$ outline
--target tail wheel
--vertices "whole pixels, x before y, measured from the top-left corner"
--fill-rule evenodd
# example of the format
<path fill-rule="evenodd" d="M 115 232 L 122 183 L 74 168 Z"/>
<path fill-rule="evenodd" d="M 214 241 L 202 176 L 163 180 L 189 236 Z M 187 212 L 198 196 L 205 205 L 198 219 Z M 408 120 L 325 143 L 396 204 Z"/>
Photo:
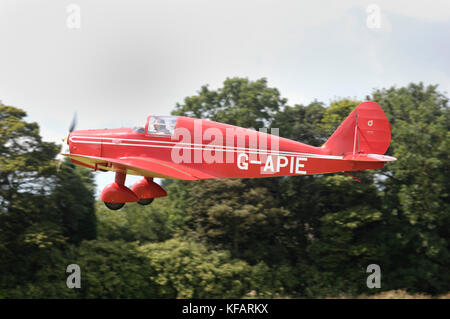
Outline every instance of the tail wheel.
<path fill-rule="evenodd" d="M 126 203 L 118 203 L 104 202 L 105 206 L 111 210 L 117 210 L 122 208 L 125 204 Z"/>
<path fill-rule="evenodd" d="M 138 204 L 143 205 L 148 205 L 152 203 L 154 199 L 155 198 L 141 198 L 143 199 L 139 199 Z"/>

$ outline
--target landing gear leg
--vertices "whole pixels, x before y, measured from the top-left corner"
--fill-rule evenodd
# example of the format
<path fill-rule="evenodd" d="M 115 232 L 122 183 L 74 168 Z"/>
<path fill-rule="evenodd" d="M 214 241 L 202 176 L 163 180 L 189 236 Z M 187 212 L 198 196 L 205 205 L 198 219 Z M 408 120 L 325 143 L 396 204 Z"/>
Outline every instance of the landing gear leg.
<path fill-rule="evenodd" d="M 138 201 L 138 197 L 128 188 L 124 184 L 126 177 L 126 173 L 116 172 L 115 178 L 115 182 L 109 185 L 103 190 L 100 198 L 110 210 L 117 210 L 123 207 L 126 202 L 134 202 Z"/>

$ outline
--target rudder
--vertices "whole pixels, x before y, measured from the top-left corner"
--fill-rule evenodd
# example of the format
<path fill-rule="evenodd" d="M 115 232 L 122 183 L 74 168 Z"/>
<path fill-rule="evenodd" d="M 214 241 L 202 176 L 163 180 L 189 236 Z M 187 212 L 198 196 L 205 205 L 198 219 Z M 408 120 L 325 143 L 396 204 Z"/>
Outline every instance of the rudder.
<path fill-rule="evenodd" d="M 368 101 L 359 104 L 349 115 L 325 143 L 323 147 L 330 155 L 367 154 L 384 154 L 387 150 L 390 144 L 391 138 L 391 126 L 382 108 L 375 102 Z"/>

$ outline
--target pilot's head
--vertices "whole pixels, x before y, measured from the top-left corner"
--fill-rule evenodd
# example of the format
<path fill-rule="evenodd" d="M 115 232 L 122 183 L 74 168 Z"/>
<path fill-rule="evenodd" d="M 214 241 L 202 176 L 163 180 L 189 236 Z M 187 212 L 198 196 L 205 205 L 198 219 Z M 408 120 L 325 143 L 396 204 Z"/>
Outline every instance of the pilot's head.
<path fill-rule="evenodd" d="M 166 126 L 164 120 L 160 119 L 156 119 L 154 124 L 154 128 L 157 132 L 158 131 L 166 129 Z"/>

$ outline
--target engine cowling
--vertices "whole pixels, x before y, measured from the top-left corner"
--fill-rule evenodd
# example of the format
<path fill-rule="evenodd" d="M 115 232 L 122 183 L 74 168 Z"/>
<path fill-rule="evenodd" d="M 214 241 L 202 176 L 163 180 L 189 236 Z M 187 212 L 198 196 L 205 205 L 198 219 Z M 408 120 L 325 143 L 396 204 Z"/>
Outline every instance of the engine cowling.
<path fill-rule="evenodd" d="M 131 189 L 136 196 L 140 199 L 144 199 L 162 197 L 167 196 L 167 192 L 159 185 L 153 181 L 153 178 L 144 177 L 144 178 L 134 184 Z"/>

